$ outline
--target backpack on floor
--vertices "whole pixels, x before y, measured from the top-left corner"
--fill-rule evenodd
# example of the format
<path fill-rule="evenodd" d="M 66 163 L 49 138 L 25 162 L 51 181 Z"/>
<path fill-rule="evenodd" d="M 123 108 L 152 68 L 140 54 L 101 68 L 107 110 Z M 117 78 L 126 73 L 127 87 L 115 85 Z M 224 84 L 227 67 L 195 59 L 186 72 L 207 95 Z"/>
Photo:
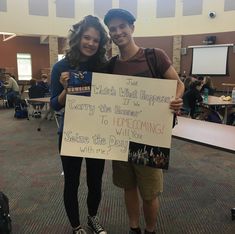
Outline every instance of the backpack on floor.
<path fill-rule="evenodd" d="M 231 113 L 228 117 L 228 119 L 227 124 L 230 125 L 235 126 L 235 112 Z"/>
<path fill-rule="evenodd" d="M 208 115 L 205 120 L 211 122 L 222 124 L 222 119 L 219 113 L 218 112 L 213 110 L 214 111 L 211 111 Z"/>
<path fill-rule="evenodd" d="M 10 234 L 12 229 L 11 220 L 9 212 L 9 201 L 7 197 L 4 193 L 0 191 L 0 233 L 3 234 Z"/>
<path fill-rule="evenodd" d="M 17 118 L 21 119 L 26 118 L 28 118 L 28 114 L 27 105 L 26 101 L 21 99 L 18 99 L 15 104 L 15 112 L 14 117 Z"/>

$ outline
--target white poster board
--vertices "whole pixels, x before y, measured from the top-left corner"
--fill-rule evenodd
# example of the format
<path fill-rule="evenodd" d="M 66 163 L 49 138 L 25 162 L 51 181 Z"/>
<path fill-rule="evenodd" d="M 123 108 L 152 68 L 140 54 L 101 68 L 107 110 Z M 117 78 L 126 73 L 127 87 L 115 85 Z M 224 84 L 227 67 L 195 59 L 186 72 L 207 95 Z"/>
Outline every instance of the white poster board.
<path fill-rule="evenodd" d="M 137 77 L 96 73 L 92 73 L 92 77 L 91 92 L 90 96 L 67 95 L 66 103 L 61 155 L 115 160 L 128 161 L 128 154 L 130 142 L 170 148 L 172 128 L 173 115 L 169 107 L 170 101 L 175 97 L 177 80 L 167 80 L 141 77 Z"/>

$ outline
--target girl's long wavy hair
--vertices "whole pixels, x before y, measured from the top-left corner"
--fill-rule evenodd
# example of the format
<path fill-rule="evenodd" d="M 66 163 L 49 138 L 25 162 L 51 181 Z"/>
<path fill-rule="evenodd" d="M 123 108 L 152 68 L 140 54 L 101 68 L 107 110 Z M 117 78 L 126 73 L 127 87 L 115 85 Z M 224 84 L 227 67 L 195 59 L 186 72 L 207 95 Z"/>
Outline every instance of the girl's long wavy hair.
<path fill-rule="evenodd" d="M 99 70 L 99 68 L 103 66 L 103 65 L 106 61 L 106 46 L 109 39 L 106 31 L 101 23 L 97 17 L 90 15 L 88 15 L 82 20 L 73 26 L 68 37 L 68 48 L 66 52 L 65 57 L 69 62 L 71 66 L 75 67 L 75 68 L 79 66 L 80 62 L 81 54 L 79 47 L 80 47 L 80 42 L 83 34 L 87 29 L 91 27 L 97 30 L 100 34 L 100 40 L 98 49 L 95 55 L 92 56 L 88 61 L 88 68 L 92 70 L 93 71 Z"/>

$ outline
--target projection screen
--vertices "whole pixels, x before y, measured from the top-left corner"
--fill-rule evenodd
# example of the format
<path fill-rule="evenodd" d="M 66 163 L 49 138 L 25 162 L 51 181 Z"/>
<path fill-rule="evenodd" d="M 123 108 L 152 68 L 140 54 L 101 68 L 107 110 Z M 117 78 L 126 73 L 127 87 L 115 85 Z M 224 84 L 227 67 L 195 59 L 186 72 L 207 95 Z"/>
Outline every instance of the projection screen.
<path fill-rule="evenodd" d="M 191 47 L 193 48 L 192 69 L 192 74 L 197 75 L 195 74 L 202 75 L 226 75 L 227 73 L 228 52 L 228 47 L 227 45 L 225 46 L 218 46 L 198 47 Z"/>

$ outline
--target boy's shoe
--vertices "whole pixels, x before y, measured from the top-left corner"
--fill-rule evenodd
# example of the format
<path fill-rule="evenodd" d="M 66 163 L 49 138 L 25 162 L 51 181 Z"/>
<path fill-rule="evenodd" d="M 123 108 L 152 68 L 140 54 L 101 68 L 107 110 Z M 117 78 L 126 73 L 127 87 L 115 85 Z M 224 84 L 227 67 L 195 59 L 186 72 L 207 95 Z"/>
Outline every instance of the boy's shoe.
<path fill-rule="evenodd" d="M 107 233 L 102 226 L 99 221 L 98 217 L 96 216 L 88 216 L 88 223 L 87 223 L 89 228 L 93 231 L 94 234 L 107 234 Z"/>
<path fill-rule="evenodd" d="M 129 232 L 129 234 L 141 234 L 142 233 L 140 228 L 134 228 L 136 229 L 131 228 Z"/>
<path fill-rule="evenodd" d="M 79 229 L 73 230 L 73 234 L 87 234 L 87 232 L 81 227 L 77 228 Z"/>

